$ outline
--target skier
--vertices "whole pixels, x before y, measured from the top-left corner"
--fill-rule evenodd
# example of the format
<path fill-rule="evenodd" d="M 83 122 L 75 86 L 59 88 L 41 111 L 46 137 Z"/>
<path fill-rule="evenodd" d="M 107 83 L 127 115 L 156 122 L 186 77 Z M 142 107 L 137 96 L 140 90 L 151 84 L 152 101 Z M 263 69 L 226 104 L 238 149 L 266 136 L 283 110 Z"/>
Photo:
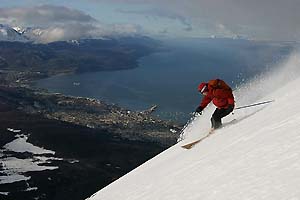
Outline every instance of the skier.
<path fill-rule="evenodd" d="M 200 114 L 202 114 L 202 110 L 213 100 L 213 104 L 217 107 L 213 114 L 211 118 L 211 125 L 212 127 L 210 133 L 211 133 L 216 129 L 220 128 L 222 125 L 221 119 L 229 114 L 233 111 L 234 107 L 234 97 L 232 91 L 232 90 L 224 81 L 219 79 L 214 79 L 216 80 L 211 80 L 207 83 L 203 82 L 198 87 L 198 91 L 204 96 L 199 106 L 197 107 L 196 112 Z"/>

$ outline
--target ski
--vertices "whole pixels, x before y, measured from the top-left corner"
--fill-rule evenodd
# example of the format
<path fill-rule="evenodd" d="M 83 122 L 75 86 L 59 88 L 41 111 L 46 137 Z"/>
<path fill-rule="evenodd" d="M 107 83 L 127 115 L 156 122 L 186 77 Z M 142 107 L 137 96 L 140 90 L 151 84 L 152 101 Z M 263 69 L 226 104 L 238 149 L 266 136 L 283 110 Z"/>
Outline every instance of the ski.
<path fill-rule="evenodd" d="M 186 144 L 182 146 L 181 147 L 185 149 L 190 149 L 195 145 L 200 142 L 205 138 L 209 136 L 205 136 L 204 138 L 194 141 L 190 143 Z"/>
<path fill-rule="evenodd" d="M 208 137 L 213 134 L 214 130 L 211 130 L 208 134 L 207 136 L 206 134 L 206 136 L 202 138 L 192 142 L 184 145 L 182 146 L 181 147 L 185 149 L 190 149 L 197 144 Z"/>
<path fill-rule="evenodd" d="M 190 143 L 186 144 L 182 146 L 181 147 L 185 149 L 190 149 L 197 144 L 211 135 L 216 131 L 213 129 L 211 129 L 208 134 L 209 135 L 207 135 L 204 137 L 200 139 L 194 141 Z M 230 121 L 223 124 L 222 127 L 223 128 L 229 125 L 234 124 L 239 121 L 236 119 L 234 119 Z"/>

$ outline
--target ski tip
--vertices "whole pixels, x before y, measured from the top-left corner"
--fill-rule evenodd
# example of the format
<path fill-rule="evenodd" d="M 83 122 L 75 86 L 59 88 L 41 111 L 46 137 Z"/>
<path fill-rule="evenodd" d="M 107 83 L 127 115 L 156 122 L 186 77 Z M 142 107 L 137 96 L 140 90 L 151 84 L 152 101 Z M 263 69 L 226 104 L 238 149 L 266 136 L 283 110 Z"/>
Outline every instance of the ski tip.
<path fill-rule="evenodd" d="M 190 149 L 202 140 L 202 139 L 198 140 L 195 141 L 182 146 L 181 147 L 185 149 Z"/>
<path fill-rule="evenodd" d="M 184 146 L 180 146 L 184 149 L 191 149 L 192 147 L 191 145 L 190 147 Z"/>

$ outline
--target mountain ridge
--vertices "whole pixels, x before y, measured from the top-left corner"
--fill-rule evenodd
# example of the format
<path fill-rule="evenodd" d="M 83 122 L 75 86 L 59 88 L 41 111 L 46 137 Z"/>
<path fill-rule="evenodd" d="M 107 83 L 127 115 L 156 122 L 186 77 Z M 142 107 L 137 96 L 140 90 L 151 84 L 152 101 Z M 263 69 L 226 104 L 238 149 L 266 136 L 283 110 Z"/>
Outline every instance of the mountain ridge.
<path fill-rule="evenodd" d="M 29 40 L 21 33 L 20 33 L 11 27 L 7 25 L 0 24 L 0 41 L 7 41 L 24 42 L 28 42 Z"/>

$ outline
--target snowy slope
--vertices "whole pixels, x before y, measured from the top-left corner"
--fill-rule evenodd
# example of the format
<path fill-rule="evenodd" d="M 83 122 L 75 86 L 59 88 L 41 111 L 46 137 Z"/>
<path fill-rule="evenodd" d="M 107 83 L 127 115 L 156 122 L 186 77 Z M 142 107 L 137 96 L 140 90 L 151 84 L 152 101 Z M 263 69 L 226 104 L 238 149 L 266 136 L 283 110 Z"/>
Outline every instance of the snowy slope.
<path fill-rule="evenodd" d="M 205 135 L 210 127 L 209 120 L 214 107 L 208 108 L 204 114 L 196 119 L 185 129 L 184 134 L 185 139 L 108 186 L 93 195 L 89 200 L 192 200 L 227 200 L 262 199 L 279 200 L 286 199 L 295 200 L 300 199 L 300 96 L 300 60 L 298 55 L 294 54 L 289 59 L 275 67 L 277 69 L 254 80 L 235 91 L 237 106 L 266 100 L 275 99 L 274 103 L 262 106 L 235 111 L 235 114 L 224 118 L 225 123 L 233 119 L 238 119 L 237 123 L 229 125 L 215 132 L 216 133 L 189 150 L 185 150 L 179 146 Z"/>

